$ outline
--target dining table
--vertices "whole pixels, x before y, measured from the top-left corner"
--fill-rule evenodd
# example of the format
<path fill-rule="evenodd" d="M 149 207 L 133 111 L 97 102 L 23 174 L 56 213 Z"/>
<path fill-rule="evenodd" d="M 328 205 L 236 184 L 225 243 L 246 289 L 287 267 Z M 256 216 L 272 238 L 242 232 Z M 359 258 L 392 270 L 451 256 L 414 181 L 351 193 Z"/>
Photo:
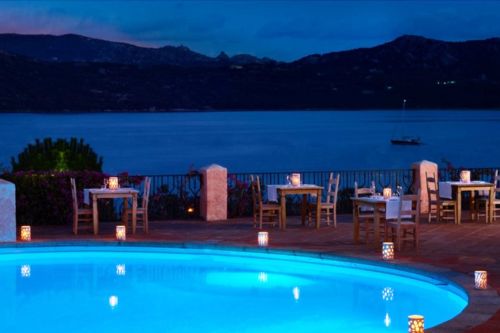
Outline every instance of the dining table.
<path fill-rule="evenodd" d="M 286 197 L 292 195 L 302 195 L 301 216 L 302 225 L 305 225 L 306 211 L 308 204 L 308 195 L 316 198 L 316 221 L 315 225 L 316 229 L 320 229 L 321 211 L 321 205 L 322 187 L 312 184 L 291 185 L 286 184 L 284 185 L 268 185 L 267 187 L 268 201 L 277 201 L 278 195 L 280 199 L 280 227 L 282 230 L 286 230 L 286 222 L 287 218 L 286 207 Z"/>
<path fill-rule="evenodd" d="M 461 225 L 462 215 L 462 193 L 466 192 L 470 192 L 470 208 L 475 207 L 474 203 L 476 192 L 481 192 L 487 194 L 489 199 L 487 219 L 486 223 L 493 223 L 493 214 L 495 194 L 495 185 L 492 183 L 484 181 L 471 181 L 467 182 L 461 181 L 443 181 L 439 183 L 439 194 L 441 198 L 451 199 L 455 196 L 456 200 L 456 223 Z"/>
<path fill-rule="evenodd" d="M 95 235 L 97 235 L 99 228 L 98 205 L 98 199 L 124 199 L 123 210 L 125 212 L 128 206 L 128 199 L 132 199 L 132 233 L 135 234 L 137 221 L 137 210 L 138 200 L 137 200 L 139 191 L 133 188 L 128 188 L 123 188 L 114 189 L 104 188 L 92 188 L 84 189 L 84 203 L 90 204 L 90 200 L 92 201 L 93 219 L 93 230 Z M 128 217 L 124 214 L 122 214 L 122 221 L 126 226 Z"/>
<path fill-rule="evenodd" d="M 386 220 L 397 219 L 399 214 L 399 204 L 400 196 L 392 196 L 388 198 L 380 195 L 371 195 L 373 196 L 359 197 L 350 197 L 353 204 L 353 233 L 354 243 L 359 243 L 360 230 L 359 215 L 360 210 L 373 211 L 374 215 L 374 237 L 373 242 L 376 248 L 380 245 L 380 234 L 381 218 L 385 217 Z M 411 201 L 403 201 L 403 210 L 411 210 Z"/>

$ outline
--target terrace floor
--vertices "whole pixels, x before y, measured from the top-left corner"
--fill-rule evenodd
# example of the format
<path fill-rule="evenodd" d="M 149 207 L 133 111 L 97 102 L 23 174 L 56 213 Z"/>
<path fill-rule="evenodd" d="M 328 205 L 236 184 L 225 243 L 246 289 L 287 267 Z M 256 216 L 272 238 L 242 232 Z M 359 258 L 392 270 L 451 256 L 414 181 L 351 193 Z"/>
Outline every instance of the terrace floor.
<path fill-rule="evenodd" d="M 447 276 L 457 275 L 457 279 L 462 285 L 473 284 L 473 270 L 484 269 L 488 271 L 488 281 L 491 287 L 488 291 L 474 291 L 469 289 L 469 293 L 493 296 L 483 298 L 483 304 L 475 304 L 473 311 L 431 331 L 436 332 L 500 332 L 500 274 L 500 221 L 490 225 L 471 221 L 458 225 L 421 223 L 421 241 L 419 254 L 409 245 L 400 252 L 396 252 L 396 263 L 403 264 L 436 272 L 448 272 Z M 342 255 L 372 260 L 380 261 L 380 249 L 366 244 L 354 244 L 352 237 L 352 217 L 348 215 L 339 216 L 338 228 L 324 225 L 320 230 L 302 226 L 298 217 L 289 217 L 287 231 L 281 231 L 273 227 L 266 228 L 270 233 L 270 248 L 310 251 L 336 255 Z M 256 246 L 256 229 L 252 228 L 252 218 L 242 218 L 219 222 L 206 222 L 198 220 L 178 221 L 150 221 L 150 232 L 146 235 L 139 229 L 136 235 L 127 235 L 127 242 L 141 241 L 156 242 L 215 244 L 237 246 Z M 70 241 L 75 240 L 84 241 L 89 240 L 114 241 L 114 223 L 102 223 L 99 236 L 95 236 L 88 231 L 82 230 L 77 237 L 71 233 L 70 227 L 35 227 L 33 231 L 34 241 Z M 475 326 L 478 320 L 483 323 Z M 492 318 L 487 319 L 493 311 Z"/>

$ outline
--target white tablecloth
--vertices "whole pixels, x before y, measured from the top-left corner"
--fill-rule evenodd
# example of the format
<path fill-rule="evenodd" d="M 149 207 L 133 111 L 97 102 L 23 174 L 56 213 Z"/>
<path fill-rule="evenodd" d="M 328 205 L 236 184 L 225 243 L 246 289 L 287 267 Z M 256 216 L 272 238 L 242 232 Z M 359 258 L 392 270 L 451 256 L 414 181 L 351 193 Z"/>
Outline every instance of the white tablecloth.
<path fill-rule="evenodd" d="M 457 185 L 464 184 L 463 182 L 457 181 L 448 181 L 444 182 L 439 182 L 439 196 L 442 198 L 448 199 L 452 199 L 452 187 L 453 185 Z M 470 181 L 472 182 L 466 184 L 484 184 L 487 182 L 483 181 Z M 487 195 L 489 195 L 488 191 L 479 191 L 479 195 L 489 196 Z"/>
<path fill-rule="evenodd" d="M 127 194 L 131 192 L 132 191 L 137 191 L 137 190 L 130 188 L 121 188 L 114 190 L 107 189 L 101 188 L 88 188 L 90 189 L 85 188 L 83 191 L 83 200 L 86 205 L 90 205 L 90 192 L 95 193 L 122 193 Z"/>
<path fill-rule="evenodd" d="M 392 197 L 388 199 L 385 199 L 381 196 L 373 196 L 366 198 L 375 202 L 386 201 L 385 214 L 385 219 L 397 219 L 398 217 L 399 203 L 400 197 Z M 402 205 L 402 210 L 407 211 L 411 210 L 411 201 L 405 200 Z M 373 212 L 373 207 L 365 207 L 361 206 L 362 211 L 369 211 L 369 209 Z M 403 215 L 403 218 L 412 217 L 407 215 Z"/>
<path fill-rule="evenodd" d="M 267 200 L 270 202 L 277 202 L 278 200 L 277 188 L 295 188 L 306 187 L 315 186 L 317 185 L 307 184 L 303 184 L 299 186 L 285 185 L 267 185 Z M 316 196 L 316 194 L 311 194 L 311 196 Z"/>

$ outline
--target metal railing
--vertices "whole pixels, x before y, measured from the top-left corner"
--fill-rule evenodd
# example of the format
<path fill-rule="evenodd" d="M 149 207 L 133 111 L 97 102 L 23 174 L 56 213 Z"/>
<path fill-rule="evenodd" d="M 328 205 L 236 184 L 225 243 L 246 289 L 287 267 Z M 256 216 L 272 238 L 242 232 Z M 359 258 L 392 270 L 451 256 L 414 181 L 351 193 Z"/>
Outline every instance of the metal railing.
<path fill-rule="evenodd" d="M 152 219 L 181 219 L 199 217 L 200 211 L 200 196 L 202 180 L 201 175 L 195 172 L 182 175 L 155 175 L 151 177 L 150 215 Z M 395 190 L 397 186 L 401 186 L 405 193 L 413 192 L 414 178 L 413 169 L 388 169 L 384 170 L 348 170 L 332 171 L 340 174 L 340 180 L 337 207 L 339 213 L 351 213 L 352 207 L 351 198 L 354 192 L 354 182 L 356 181 L 360 187 L 369 187 L 372 180 L 376 183 L 377 191 L 381 192 L 382 188 L 389 187 Z M 266 184 L 286 184 L 286 177 L 290 172 L 258 172 L 254 173 L 229 173 L 228 178 L 228 213 L 229 217 L 252 216 L 252 199 L 250 185 L 250 175 L 256 175 L 260 177 L 264 199 L 266 195 Z M 306 171 L 301 173 L 302 182 L 306 184 L 327 185 L 330 171 Z M 471 172 L 471 179 L 491 181 L 495 168 L 468 168 Z M 439 180 L 458 180 L 461 169 L 443 168 L 439 170 Z M 301 196 L 287 198 L 287 213 L 292 214 L 299 214 L 300 210 Z"/>

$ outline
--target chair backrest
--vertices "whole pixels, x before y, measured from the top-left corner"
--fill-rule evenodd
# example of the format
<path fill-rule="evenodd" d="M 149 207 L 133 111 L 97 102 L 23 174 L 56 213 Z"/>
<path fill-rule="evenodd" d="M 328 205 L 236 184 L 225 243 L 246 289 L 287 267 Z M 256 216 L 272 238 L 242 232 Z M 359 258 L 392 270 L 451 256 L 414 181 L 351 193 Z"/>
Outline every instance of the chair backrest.
<path fill-rule="evenodd" d="M 144 181 L 144 185 L 142 201 L 142 207 L 147 209 L 148 205 L 150 192 L 151 178 L 149 177 L 145 177 Z"/>
<path fill-rule="evenodd" d="M 427 172 L 425 173 L 426 179 L 426 183 L 428 199 L 429 205 L 435 205 L 439 200 L 439 189 L 438 184 L 435 173 L 430 174 L 430 176 Z"/>
<path fill-rule="evenodd" d="M 71 188 L 72 197 L 73 203 L 73 208 L 75 212 L 78 211 L 78 204 L 76 188 L 76 183 L 74 178 L 70 178 Z"/>
<path fill-rule="evenodd" d="M 251 185 L 252 195 L 254 210 L 258 210 L 259 207 L 262 203 L 262 195 L 260 187 L 260 180 L 259 176 L 256 176 L 250 175 Z"/>
<path fill-rule="evenodd" d="M 371 188 L 359 188 L 358 185 L 357 181 L 355 181 L 354 186 L 354 195 L 357 199 L 357 197 L 369 196 L 373 194 L 372 192 L 372 188 L 375 188 L 375 182 L 373 181 L 371 181 Z"/>
<path fill-rule="evenodd" d="M 401 223 L 403 221 L 408 221 L 416 223 L 418 226 L 420 219 L 420 189 L 418 189 L 417 194 L 408 195 L 404 195 L 400 197 L 399 203 L 398 216 L 398 223 Z M 406 202 L 410 201 L 411 205 L 408 207 L 404 204 L 406 200 Z"/>
<path fill-rule="evenodd" d="M 493 179 L 493 183 L 495 186 L 495 194 L 496 194 L 500 193 L 500 179 L 499 170 L 497 169 L 496 168 Z"/>
<path fill-rule="evenodd" d="M 339 184 L 340 174 L 337 174 L 335 178 L 333 176 L 333 172 L 331 172 L 329 176 L 329 179 L 327 187 L 326 203 L 331 203 L 336 204 L 338 195 Z"/>

